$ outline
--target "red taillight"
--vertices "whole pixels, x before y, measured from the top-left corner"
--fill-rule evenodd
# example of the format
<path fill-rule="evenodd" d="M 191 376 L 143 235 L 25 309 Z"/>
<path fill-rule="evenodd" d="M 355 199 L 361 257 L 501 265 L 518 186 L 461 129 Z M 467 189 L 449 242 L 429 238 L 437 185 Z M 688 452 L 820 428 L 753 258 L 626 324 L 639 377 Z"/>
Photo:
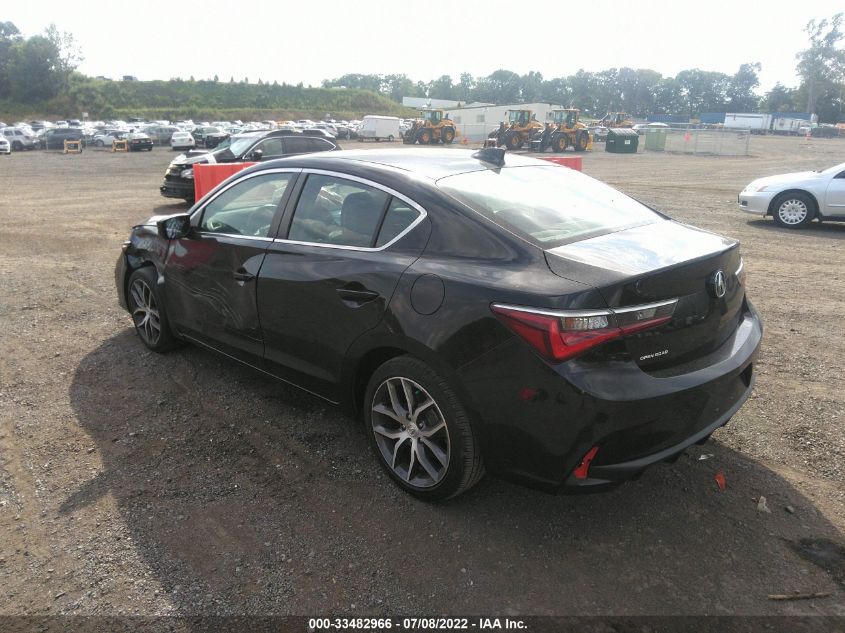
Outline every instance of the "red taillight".
<path fill-rule="evenodd" d="M 575 312 L 564 311 L 554 312 L 495 304 L 490 307 L 503 322 L 545 358 L 560 362 L 571 359 L 598 345 L 617 338 L 663 324 L 671 320 L 675 301 L 621 309 L 618 314 L 611 310 Z"/>
<path fill-rule="evenodd" d="M 587 478 L 590 465 L 598 451 L 599 446 L 594 446 L 586 453 L 579 464 L 572 473 L 576 479 L 583 480 Z"/>

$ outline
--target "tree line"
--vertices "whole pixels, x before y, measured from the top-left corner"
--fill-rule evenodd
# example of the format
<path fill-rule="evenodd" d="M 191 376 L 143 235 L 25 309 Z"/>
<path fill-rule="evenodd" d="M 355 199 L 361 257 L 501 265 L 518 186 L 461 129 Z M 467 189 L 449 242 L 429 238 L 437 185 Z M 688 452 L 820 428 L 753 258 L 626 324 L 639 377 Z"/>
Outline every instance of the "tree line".
<path fill-rule="evenodd" d="M 523 103 L 544 102 L 576 107 L 593 116 L 615 111 L 625 111 L 642 118 L 649 114 L 670 114 L 694 117 L 704 112 L 746 112 L 750 111 L 783 112 L 805 111 L 818 113 L 820 121 L 833 122 L 845 119 L 845 50 L 841 49 L 843 13 L 829 19 L 811 20 L 805 28 L 809 42 L 809 47 L 798 54 L 796 69 L 801 80 L 799 87 L 790 88 L 778 83 L 762 96 L 758 94 L 760 63 L 744 63 L 732 74 L 696 69 L 683 70 L 674 76 L 665 76 L 651 69 L 613 68 L 597 72 L 580 70 L 571 75 L 547 79 L 540 72 L 532 71 L 522 75 L 506 69 L 499 69 L 487 76 L 476 77 L 462 72 L 456 82 L 450 75 L 443 75 L 429 82 L 415 81 L 403 74 L 349 74 L 323 82 L 324 87 L 357 88 L 377 92 L 399 102 L 403 96 L 453 100 L 461 102 Z"/>
<path fill-rule="evenodd" d="M 623 110 L 641 118 L 649 114 L 668 114 L 695 117 L 703 112 L 754 111 L 815 111 L 823 122 L 844 120 L 845 52 L 842 48 L 842 14 L 807 24 L 808 47 L 797 55 L 797 71 L 801 81 L 795 88 L 777 84 L 762 96 L 758 94 L 760 63 L 742 63 L 734 74 L 689 68 L 669 77 L 653 70 L 623 67 L 594 72 L 580 70 L 571 75 L 547 79 L 537 70 L 522 75 L 503 68 L 481 78 L 463 72 L 456 81 L 447 74 L 425 83 L 402 74 L 350 74 L 322 82 L 322 88 L 234 79 L 185 80 L 177 78 L 166 81 L 108 81 L 87 77 L 75 71 L 83 56 L 73 37 L 51 25 L 42 33 L 25 38 L 13 23 L 0 21 L 0 112 L 72 114 L 86 111 L 96 118 L 108 118 L 132 111 L 172 114 L 171 118 L 228 112 L 235 110 L 314 113 L 347 116 L 371 113 L 406 115 L 410 112 L 399 105 L 405 96 L 455 100 L 463 103 L 480 102 L 500 103 L 545 102 L 580 108 L 588 117 Z"/>

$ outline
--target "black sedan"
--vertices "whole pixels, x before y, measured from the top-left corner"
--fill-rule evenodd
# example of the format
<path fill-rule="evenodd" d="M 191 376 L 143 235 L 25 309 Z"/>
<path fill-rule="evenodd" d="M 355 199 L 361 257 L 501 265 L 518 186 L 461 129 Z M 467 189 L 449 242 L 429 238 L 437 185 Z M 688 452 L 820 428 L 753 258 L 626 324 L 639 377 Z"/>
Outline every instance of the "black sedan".
<path fill-rule="evenodd" d="M 154 217 L 134 229 L 116 265 L 116 283 L 120 304 L 130 312 L 142 343 L 163 353 L 184 340 L 207 347 L 337 404 L 361 419 L 378 461 L 401 488 L 426 499 L 446 498 L 470 488 L 487 471 L 553 491 L 603 490 L 637 475 L 654 462 L 669 461 L 728 422 L 750 395 L 763 327 L 745 293 L 743 264 L 737 242 L 675 222 L 580 172 L 492 149 L 478 151 L 425 149 L 319 153 L 266 162 L 232 176 L 185 213 Z"/>
<path fill-rule="evenodd" d="M 153 147 L 153 140 L 145 133 L 129 133 L 124 137 L 127 141 L 129 151 L 152 151 Z"/>

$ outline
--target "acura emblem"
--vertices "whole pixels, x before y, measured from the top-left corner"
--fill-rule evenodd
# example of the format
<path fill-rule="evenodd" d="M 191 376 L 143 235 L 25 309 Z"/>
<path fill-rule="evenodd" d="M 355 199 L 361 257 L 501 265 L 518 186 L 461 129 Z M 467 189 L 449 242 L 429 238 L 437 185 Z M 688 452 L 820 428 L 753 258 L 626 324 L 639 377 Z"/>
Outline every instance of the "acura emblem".
<path fill-rule="evenodd" d="M 726 293 L 727 288 L 725 275 L 722 270 L 718 270 L 713 276 L 711 281 L 713 294 L 714 294 L 716 298 L 722 298 Z"/>

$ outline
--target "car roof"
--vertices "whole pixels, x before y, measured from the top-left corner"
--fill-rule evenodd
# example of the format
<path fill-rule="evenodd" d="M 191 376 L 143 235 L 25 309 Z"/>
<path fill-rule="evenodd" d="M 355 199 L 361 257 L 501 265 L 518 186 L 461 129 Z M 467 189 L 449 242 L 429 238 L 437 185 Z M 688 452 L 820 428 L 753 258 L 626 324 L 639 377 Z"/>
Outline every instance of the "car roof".
<path fill-rule="evenodd" d="M 262 164 L 268 166 L 274 163 L 287 164 L 294 162 L 303 167 L 329 167 L 333 165 L 338 167 L 349 162 L 365 165 L 377 165 L 409 172 L 435 180 L 447 176 L 486 169 L 498 169 L 497 165 L 486 162 L 474 156 L 479 150 L 463 149 L 432 149 L 426 148 L 412 149 L 361 150 L 346 150 L 299 155 L 291 158 L 284 158 Z M 539 166 L 549 166 L 553 163 L 505 152 L 504 167 Z"/>

